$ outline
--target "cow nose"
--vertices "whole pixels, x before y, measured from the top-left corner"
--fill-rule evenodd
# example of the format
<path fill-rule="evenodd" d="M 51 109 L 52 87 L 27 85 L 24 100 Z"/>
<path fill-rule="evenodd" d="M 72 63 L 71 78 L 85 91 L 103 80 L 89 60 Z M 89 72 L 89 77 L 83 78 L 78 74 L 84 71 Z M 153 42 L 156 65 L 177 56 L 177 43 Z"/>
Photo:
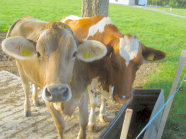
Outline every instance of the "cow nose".
<path fill-rule="evenodd" d="M 131 94 L 127 96 L 123 95 L 122 96 L 118 94 L 114 94 L 113 96 L 114 100 L 120 103 L 121 104 L 127 104 L 131 102 L 133 98 L 133 93 L 131 93 Z"/>
<path fill-rule="evenodd" d="M 47 86 L 44 88 L 42 96 L 45 101 L 50 102 L 59 102 L 66 101 L 70 100 L 72 95 L 71 92 L 71 91 L 68 85 L 61 84 L 59 85 L 55 85 Z"/>

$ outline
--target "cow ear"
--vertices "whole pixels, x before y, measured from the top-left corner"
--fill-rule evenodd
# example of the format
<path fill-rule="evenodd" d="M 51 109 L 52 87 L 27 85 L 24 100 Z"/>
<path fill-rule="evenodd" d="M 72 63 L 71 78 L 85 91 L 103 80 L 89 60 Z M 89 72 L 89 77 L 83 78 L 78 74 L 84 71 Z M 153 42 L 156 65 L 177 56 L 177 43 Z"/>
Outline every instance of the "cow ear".
<path fill-rule="evenodd" d="M 166 53 L 162 52 L 162 51 L 147 47 L 141 43 L 142 47 L 142 54 L 145 59 L 149 61 L 155 61 L 164 59 L 166 57 Z"/>
<path fill-rule="evenodd" d="M 4 52 L 13 57 L 17 59 L 23 60 L 27 59 L 35 57 L 34 56 L 36 51 L 35 48 L 35 44 L 34 42 L 24 38 L 25 37 L 18 36 L 14 36 L 16 37 L 10 37 L 6 39 L 2 42 L 2 48 Z"/>
<path fill-rule="evenodd" d="M 107 52 L 107 49 L 105 45 L 100 42 L 93 40 L 87 40 L 89 41 L 84 41 L 80 44 L 78 46 L 77 54 L 77 58 L 85 62 L 90 62 L 101 59 L 101 58 L 105 56 Z"/>
<path fill-rule="evenodd" d="M 64 23 L 64 21 L 66 17 L 65 15 L 60 21 Z"/>
<path fill-rule="evenodd" d="M 111 55 L 113 51 L 113 47 L 109 45 L 107 45 L 107 52 L 105 56 L 106 57 L 111 56 Z"/>

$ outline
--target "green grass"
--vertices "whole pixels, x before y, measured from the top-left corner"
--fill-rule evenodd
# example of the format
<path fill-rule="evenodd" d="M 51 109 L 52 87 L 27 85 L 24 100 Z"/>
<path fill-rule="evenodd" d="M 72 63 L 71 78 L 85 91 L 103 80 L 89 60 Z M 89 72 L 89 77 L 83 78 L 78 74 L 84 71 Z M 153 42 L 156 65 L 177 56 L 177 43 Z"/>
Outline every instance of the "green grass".
<path fill-rule="evenodd" d="M 170 8 L 164 7 L 146 7 L 144 8 L 149 8 L 150 9 L 162 11 L 170 13 L 183 16 L 186 16 L 186 9 L 184 8 L 172 8 L 172 11 L 170 12 Z"/>
<path fill-rule="evenodd" d="M 29 15 L 44 21 L 59 21 L 63 16 L 71 14 L 79 16 L 81 15 L 81 7 L 82 3 L 81 0 L 36 0 L 25 1 L 15 0 L 0 0 L 1 9 L 0 10 L 0 29 L 1 31 L 5 31 L 9 29 L 13 22 L 15 22 L 18 18 L 23 17 Z"/>
<path fill-rule="evenodd" d="M 145 84 L 144 88 L 159 88 L 164 89 L 165 99 L 166 101 L 168 96 L 172 83 L 176 70 L 181 52 L 184 49 L 186 49 L 186 19 L 184 19 L 177 17 L 143 9 L 119 5 L 109 4 L 109 15 L 111 19 L 123 34 L 135 34 L 139 39 L 143 43 L 147 46 L 162 50 L 167 53 L 166 59 L 160 62 L 155 63 L 158 69 L 157 73 L 152 73 L 149 77 L 149 81 Z M 57 0 L 53 1 L 49 0 L 34 0 L 23 2 L 25 1 L 15 0 L 0 0 L 1 7 L 0 12 L 0 31 L 7 31 L 10 27 L 18 18 L 29 15 L 45 21 L 59 21 L 63 16 L 74 15 L 80 16 L 81 10 L 82 0 Z M 163 135 L 163 139 L 185 139 L 186 135 L 186 118 L 184 114 L 186 114 L 186 93 L 185 89 L 184 91 L 180 91 L 176 94 L 171 108 L 166 126 Z M 185 63 L 181 76 L 181 78 L 186 71 L 186 65 Z M 184 82 L 182 87 L 186 88 L 186 82 Z"/>

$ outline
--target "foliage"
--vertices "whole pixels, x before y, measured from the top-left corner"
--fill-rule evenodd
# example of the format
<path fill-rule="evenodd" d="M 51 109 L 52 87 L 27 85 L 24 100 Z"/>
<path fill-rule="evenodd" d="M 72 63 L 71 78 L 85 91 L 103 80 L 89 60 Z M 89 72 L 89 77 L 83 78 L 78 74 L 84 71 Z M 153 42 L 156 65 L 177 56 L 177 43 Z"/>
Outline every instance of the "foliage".
<path fill-rule="evenodd" d="M 186 3 L 186 0 L 148 0 L 148 5 L 151 5 L 149 4 L 154 5 L 159 5 L 164 6 L 168 5 L 174 7 L 185 7 Z"/>
<path fill-rule="evenodd" d="M 167 100 L 168 96 L 178 63 L 180 55 L 182 50 L 186 48 L 186 43 L 185 39 L 186 33 L 186 20 L 181 18 L 139 8 L 136 8 L 127 6 L 110 4 L 109 7 L 109 15 L 111 19 L 119 29 L 122 33 L 129 34 L 134 34 L 138 37 L 141 42 L 147 46 L 162 50 L 162 51 L 166 52 L 167 56 L 166 59 L 155 63 L 158 70 L 156 73 L 152 73 L 149 77 L 149 81 L 145 84 L 144 88 L 150 88 L 148 89 L 156 88 L 160 88 L 164 90 L 165 100 Z M 0 31 L 7 31 L 10 27 L 18 18 L 29 15 L 45 21 L 50 21 L 52 20 L 57 21 L 61 20 L 63 16 L 74 15 L 80 16 L 81 12 L 81 8 L 82 2 L 81 0 L 36 0 L 25 1 L 15 0 L 0 0 L 1 7 L 0 12 Z M 179 91 L 175 96 L 169 115 L 163 135 L 162 139 L 185 139 L 186 133 L 186 117 L 185 119 L 186 111 L 185 106 L 186 100 L 185 89 L 183 92 Z M 186 71 L 186 64 L 185 64 L 181 78 Z M 186 82 L 184 82 L 183 87 L 186 88 Z"/>
<path fill-rule="evenodd" d="M 186 16 L 186 9 L 180 8 L 172 8 L 171 12 L 169 7 L 145 7 L 145 8 L 157 10 L 165 12 L 174 14 L 184 16 Z"/>

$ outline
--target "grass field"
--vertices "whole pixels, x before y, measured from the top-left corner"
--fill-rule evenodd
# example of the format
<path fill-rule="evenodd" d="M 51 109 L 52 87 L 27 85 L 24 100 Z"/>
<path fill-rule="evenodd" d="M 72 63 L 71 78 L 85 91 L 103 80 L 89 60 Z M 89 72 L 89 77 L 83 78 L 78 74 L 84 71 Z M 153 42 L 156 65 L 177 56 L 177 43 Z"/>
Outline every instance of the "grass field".
<path fill-rule="evenodd" d="M 144 7 L 147 8 L 157 10 L 166 12 L 174 14 L 184 16 L 186 16 L 186 9 L 184 8 L 172 8 L 172 11 L 170 12 L 170 8 L 166 7 Z"/>
<path fill-rule="evenodd" d="M 119 5 L 109 4 L 109 15 L 111 19 L 123 34 L 135 34 L 140 40 L 143 43 L 147 46 L 162 50 L 167 53 L 167 58 L 160 62 L 154 63 L 158 68 L 157 72 L 150 75 L 148 82 L 145 84 L 144 88 L 159 88 L 164 89 L 165 97 L 165 101 L 167 99 L 177 67 L 180 55 L 182 50 L 186 49 L 186 19 L 184 19 L 177 17 L 143 9 Z M 1 7 L 0 12 L 0 31 L 6 31 L 10 28 L 11 24 L 15 22 L 18 18 L 29 15 L 45 21 L 59 21 L 63 16 L 74 15 L 80 16 L 81 12 L 81 7 L 82 1 L 80 0 L 35 0 L 28 1 L 12 0 L 0 0 Z M 163 139 L 185 139 L 186 135 L 186 91 L 180 91 L 175 95 L 173 103 L 171 108 L 166 126 L 163 135 Z M 185 64 L 181 78 L 186 71 L 186 64 Z M 182 87 L 186 88 L 186 82 L 184 82 Z"/>
<path fill-rule="evenodd" d="M 143 9 L 135 8 L 126 6 L 114 5 L 110 5 L 109 15 L 113 21 L 120 30 L 120 31 L 124 33 L 135 34 L 139 38 L 141 42 L 150 47 L 156 48 L 166 52 L 167 54 L 167 58 L 161 62 L 156 64 L 159 69 L 159 71 L 153 74 L 151 74 L 150 78 L 144 87 L 145 88 L 160 88 L 164 89 L 166 101 L 168 96 L 176 70 L 181 52 L 182 50 L 186 49 L 186 44 L 185 40 L 186 34 L 186 20 L 181 18 L 175 17 L 168 15 L 156 12 Z M 163 137 L 165 139 L 185 139 L 186 135 L 186 116 L 185 118 L 186 110 L 186 106 L 185 108 L 186 100 L 185 91 L 181 92 L 180 90 L 175 96 L 170 113 L 168 119 L 164 132 Z M 181 78 L 186 71 L 186 64 L 185 64 Z M 186 87 L 186 82 L 184 82 L 182 87 Z"/>

